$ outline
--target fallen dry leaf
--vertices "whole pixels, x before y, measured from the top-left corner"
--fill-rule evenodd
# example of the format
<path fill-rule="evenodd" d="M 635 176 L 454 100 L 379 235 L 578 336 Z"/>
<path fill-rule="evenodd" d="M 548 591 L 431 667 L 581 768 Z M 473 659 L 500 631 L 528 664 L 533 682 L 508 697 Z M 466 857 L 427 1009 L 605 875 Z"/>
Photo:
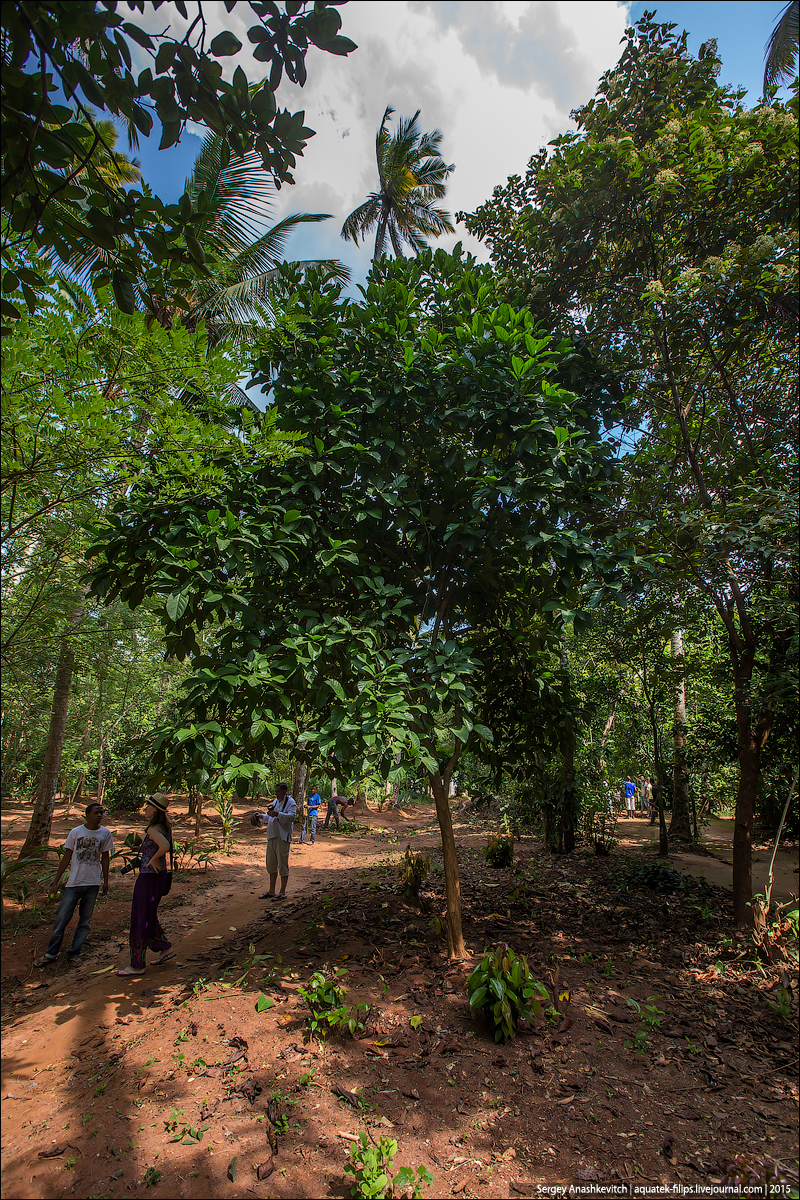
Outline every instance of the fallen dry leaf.
<path fill-rule="evenodd" d="M 258 1181 L 262 1181 L 268 1178 L 274 1171 L 274 1160 L 271 1154 L 270 1157 L 257 1167 L 256 1173 Z"/>

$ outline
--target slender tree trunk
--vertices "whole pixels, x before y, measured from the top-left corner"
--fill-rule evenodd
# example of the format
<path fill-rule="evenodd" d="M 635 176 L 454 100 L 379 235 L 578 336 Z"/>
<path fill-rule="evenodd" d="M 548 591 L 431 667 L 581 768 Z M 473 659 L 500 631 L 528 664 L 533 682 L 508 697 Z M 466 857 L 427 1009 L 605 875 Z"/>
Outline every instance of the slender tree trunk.
<path fill-rule="evenodd" d="M 94 714 L 96 691 L 96 682 L 91 697 L 89 711 L 83 735 L 81 750 L 81 760 L 84 764 L 88 755 L 90 735 Z M 83 793 L 83 789 L 86 779 L 86 768 L 81 768 L 76 786 L 71 796 L 67 810 L 67 815 L 74 804 L 80 803 Z"/>
<path fill-rule="evenodd" d="M 49 842 L 61 761 L 75 658 L 75 651 L 69 634 L 78 624 L 83 614 L 83 605 L 75 607 L 70 615 L 68 628 L 62 637 L 57 668 L 50 722 L 43 766 L 37 785 L 34 809 L 29 829 L 19 857 L 24 857 L 39 847 L 46 846 Z"/>
<path fill-rule="evenodd" d="M 104 739 L 101 733 L 98 752 L 98 762 L 97 785 L 96 802 L 102 804 L 103 800 L 104 782 Z"/>
<path fill-rule="evenodd" d="M 450 959 L 463 958 L 467 955 L 462 928 L 459 869 L 448 795 L 449 783 L 456 760 L 452 758 L 443 777 L 438 771 L 430 778 L 442 839 L 447 905 L 447 922 L 448 954 Z"/>
<path fill-rule="evenodd" d="M 307 768 L 306 764 L 300 762 L 296 762 L 293 770 L 292 789 L 292 794 L 296 802 L 298 816 L 301 826 L 304 820 L 306 791 L 307 785 Z"/>
<path fill-rule="evenodd" d="M 686 744 L 686 716 L 685 667 L 682 629 L 673 631 L 671 639 L 671 654 L 674 672 L 674 711 L 673 734 L 674 755 L 673 766 L 673 804 L 670 836 L 689 841 L 692 835 L 691 829 Z"/>
<path fill-rule="evenodd" d="M 196 838 L 200 836 L 204 801 L 205 797 L 201 789 L 198 789 L 197 796 L 195 814 L 195 836 Z"/>

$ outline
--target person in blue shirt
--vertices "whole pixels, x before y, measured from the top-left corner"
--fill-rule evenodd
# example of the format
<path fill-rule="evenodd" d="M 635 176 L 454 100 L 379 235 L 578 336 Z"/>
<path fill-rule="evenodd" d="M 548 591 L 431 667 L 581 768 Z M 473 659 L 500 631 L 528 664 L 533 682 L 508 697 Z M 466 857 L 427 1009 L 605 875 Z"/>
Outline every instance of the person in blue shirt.
<path fill-rule="evenodd" d="M 636 786 L 633 781 L 629 780 L 624 782 L 626 801 L 627 813 L 629 817 L 635 817 L 635 804 Z"/>
<path fill-rule="evenodd" d="M 321 804 L 321 797 L 315 784 L 311 784 L 310 789 L 310 795 L 307 802 L 307 824 L 303 823 L 303 827 L 300 837 L 300 843 L 304 844 L 307 825 L 310 829 L 310 844 L 314 844 L 316 836 L 316 831 L 319 808 Z"/>

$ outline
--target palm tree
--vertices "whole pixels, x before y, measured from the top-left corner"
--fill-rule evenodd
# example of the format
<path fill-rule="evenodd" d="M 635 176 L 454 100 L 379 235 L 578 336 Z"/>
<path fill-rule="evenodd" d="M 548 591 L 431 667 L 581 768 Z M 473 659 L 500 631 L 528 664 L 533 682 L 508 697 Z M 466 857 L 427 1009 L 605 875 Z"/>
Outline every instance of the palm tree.
<path fill-rule="evenodd" d="M 374 255 L 377 260 L 384 252 L 387 236 L 397 257 L 403 257 L 402 247 L 404 240 L 417 252 L 426 247 L 425 236 L 437 237 L 446 232 L 455 232 L 449 213 L 432 205 L 446 194 L 445 182 L 454 165 L 445 163 L 439 154 L 443 134 L 437 129 L 425 134 L 418 127 L 419 109 L 411 119 L 400 118 L 395 134 L 391 137 L 386 124 L 395 111 L 387 107 L 376 138 L 376 153 L 380 191 L 371 193 L 367 201 L 349 215 L 342 226 L 341 236 L 356 243 L 374 228 L 376 229 Z"/>
<path fill-rule="evenodd" d="M 185 188 L 194 208 L 204 214 L 195 225 L 195 239 L 214 258 L 208 275 L 198 277 L 186 299 L 191 307 L 180 318 L 190 328 L 205 320 L 210 345 L 226 340 L 237 343 L 254 338 L 272 316 L 271 291 L 284 255 L 285 245 L 293 229 L 302 223 L 316 223 L 329 219 L 329 214 L 293 214 L 268 227 L 274 189 L 271 175 L 264 170 L 260 154 L 255 152 L 224 162 L 222 138 L 218 134 L 206 137 Z M 336 260 L 304 260 L 295 264 L 301 267 L 324 266 L 336 277 L 348 281 L 349 269 Z M 156 309 L 158 320 L 170 325 L 175 310 Z"/>
<path fill-rule="evenodd" d="M 763 84 L 764 96 L 768 90 L 782 81 L 791 79 L 798 50 L 800 2 L 792 0 L 786 6 L 771 35 L 765 49 L 765 66 Z"/>
<path fill-rule="evenodd" d="M 211 134 L 205 138 L 185 188 L 194 210 L 203 215 L 193 223 L 194 234 L 186 242 L 195 245 L 194 257 L 210 260 L 204 275 L 196 276 L 180 310 L 153 293 L 145 276 L 133 281 L 136 306 L 168 329 L 178 317 L 187 328 L 195 328 L 201 320 L 205 322 L 210 346 L 226 340 L 236 343 L 254 339 L 272 318 L 271 287 L 280 269 L 287 240 L 295 226 L 331 219 L 329 214 L 292 214 L 270 227 L 269 218 L 275 191 L 273 179 L 256 152 L 233 158 L 224 154 L 222 136 Z M 63 264 L 62 286 L 78 299 L 80 287 L 88 285 L 99 260 L 113 269 L 115 254 L 92 243 L 83 255 Z M 337 260 L 304 260 L 295 264 L 301 267 L 324 266 L 337 278 L 349 281 L 349 269 Z M 126 167 L 140 179 L 139 167 L 115 151 L 110 168 L 118 172 L 117 182 L 127 180 Z"/>

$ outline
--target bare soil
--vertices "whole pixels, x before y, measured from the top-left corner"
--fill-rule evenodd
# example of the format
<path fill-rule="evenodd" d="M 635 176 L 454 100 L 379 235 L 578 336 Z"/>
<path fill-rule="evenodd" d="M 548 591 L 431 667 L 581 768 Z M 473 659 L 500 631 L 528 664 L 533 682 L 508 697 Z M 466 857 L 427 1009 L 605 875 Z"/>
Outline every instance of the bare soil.
<path fill-rule="evenodd" d="M 315 846 L 291 847 L 289 897 L 283 904 L 263 900 L 265 832 L 242 824 L 231 857 L 217 859 L 213 871 L 180 871 L 160 913 L 178 957 L 138 979 L 120 979 L 112 969 L 125 963 L 132 877 L 115 874 L 108 898 L 100 898 L 81 966 L 32 967 L 49 936 L 53 905 L 39 918 L 8 911 L 3 930 L 2 1192 L 9 1197 L 333 1197 L 350 1195 L 343 1171 L 349 1147 L 361 1130 L 398 1139 L 397 1166 L 424 1163 L 435 1175 L 430 1196 L 536 1196 L 537 1188 L 613 1182 L 694 1186 L 721 1180 L 733 1156 L 765 1157 L 797 1171 L 797 970 L 792 961 L 778 967 L 760 962 L 745 938 L 732 933 L 729 891 L 701 880 L 673 893 L 629 890 L 622 885 L 625 863 L 648 852 L 646 822 L 620 822 L 621 848 L 606 860 L 582 850 L 565 859 L 548 854 L 533 836 L 518 842 L 514 867 L 496 871 L 483 861 L 487 822 L 455 823 L 461 863 L 465 937 L 474 956 L 502 941 L 526 956 L 536 978 L 570 992 L 565 1019 L 542 1016 L 505 1046 L 496 1044 L 470 1013 L 464 983 L 476 960 L 450 964 L 435 918 L 444 914 L 444 886 L 433 809 L 421 805 L 414 812 L 355 814 L 362 828 L 319 834 Z M 363 1037 L 318 1043 L 305 1040 L 306 1005 L 296 990 L 323 966 L 345 967 L 348 1003 L 372 1006 Z M 432 854 L 425 913 L 404 903 L 398 891 L 395 865 L 406 844 Z M 8 805 L 2 817 L 23 839 L 25 810 Z M 117 845 L 138 824 L 112 813 Z M 52 841 L 61 841 L 76 818 L 55 822 Z M 638 1031 L 647 1035 L 639 1054 L 634 1048 Z M 259 994 L 273 1003 L 257 1013 Z M 186 817 L 175 834 L 189 837 Z"/>

